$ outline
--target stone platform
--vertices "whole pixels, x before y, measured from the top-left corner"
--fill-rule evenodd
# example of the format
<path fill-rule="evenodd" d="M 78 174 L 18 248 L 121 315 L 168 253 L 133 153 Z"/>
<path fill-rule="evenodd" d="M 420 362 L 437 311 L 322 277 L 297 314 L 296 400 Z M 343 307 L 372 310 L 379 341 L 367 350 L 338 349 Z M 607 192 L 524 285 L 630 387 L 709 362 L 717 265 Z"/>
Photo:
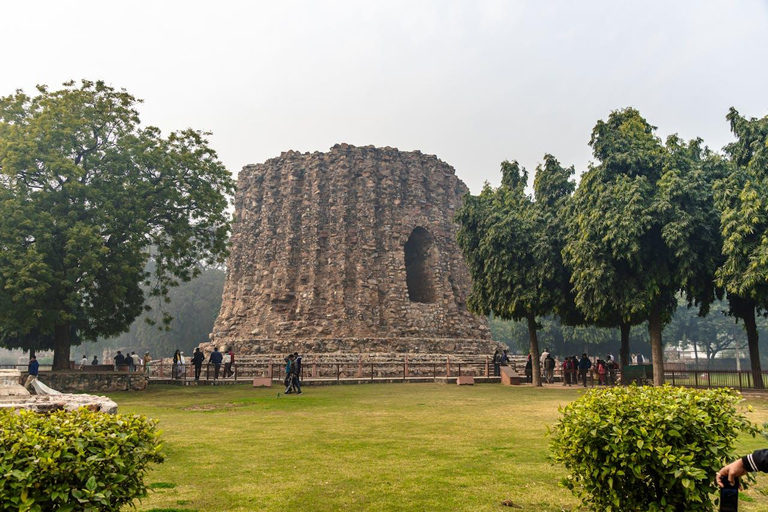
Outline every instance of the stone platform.
<path fill-rule="evenodd" d="M 98 411 L 113 414 L 117 413 L 117 404 L 108 397 L 85 394 L 74 394 L 62 393 L 49 387 L 39 380 L 30 383 L 36 394 L 31 394 L 28 390 L 19 384 L 22 373 L 18 370 L 0 370 L 0 409 L 29 410 L 42 413 L 47 413 L 59 410 L 73 411 L 83 407 L 93 411 Z"/>

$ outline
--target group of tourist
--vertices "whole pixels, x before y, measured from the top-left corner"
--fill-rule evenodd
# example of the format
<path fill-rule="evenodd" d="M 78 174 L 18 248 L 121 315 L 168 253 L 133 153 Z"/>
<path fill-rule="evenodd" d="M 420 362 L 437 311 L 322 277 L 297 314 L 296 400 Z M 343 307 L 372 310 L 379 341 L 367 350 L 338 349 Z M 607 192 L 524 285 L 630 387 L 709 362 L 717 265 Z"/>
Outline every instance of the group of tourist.
<path fill-rule="evenodd" d="M 286 376 L 284 380 L 285 388 L 284 394 L 296 393 L 298 395 L 302 394 L 301 386 L 300 382 L 302 374 L 302 357 L 297 351 L 292 354 L 290 354 L 284 358 L 286 365 L 285 370 Z"/>
<path fill-rule="evenodd" d="M 149 352 L 146 351 L 143 358 L 134 352 L 123 354 L 119 349 L 114 357 L 114 364 L 116 369 L 123 366 L 127 366 L 128 372 L 138 372 L 140 367 L 144 366 L 146 370 L 144 371 L 148 371 L 147 364 L 151 361 L 151 357 L 149 356 Z M 95 365 L 99 363 L 91 363 Z"/>
<path fill-rule="evenodd" d="M 509 363 L 509 358 L 508 351 L 504 350 L 500 353 L 498 349 L 497 349 L 494 354 L 492 359 L 493 363 L 494 371 L 494 376 L 500 376 L 501 372 L 500 366 L 505 366 Z"/>
<path fill-rule="evenodd" d="M 231 347 L 222 354 L 216 346 L 208 359 L 208 364 L 213 366 L 214 375 L 212 380 L 218 380 L 221 372 L 221 366 L 224 365 L 222 377 L 227 378 L 234 376 L 235 372 L 234 370 L 235 356 Z M 185 368 L 186 360 L 182 352 L 177 349 L 173 356 L 172 365 L 172 375 L 174 379 L 181 379 L 185 374 L 186 366 Z M 197 346 L 191 360 L 194 370 L 194 380 L 199 382 L 203 364 L 206 360 L 204 353 Z"/>
<path fill-rule="evenodd" d="M 580 381 L 586 387 L 589 381 L 597 377 L 598 385 L 615 385 L 618 365 L 611 353 L 605 359 L 596 358 L 594 362 L 584 352 L 580 358 L 575 355 L 567 356 L 561 364 L 550 352 L 546 347 L 540 357 L 540 365 L 543 381 L 550 384 L 554 382 L 555 368 L 561 368 L 563 386 L 578 385 Z M 529 353 L 524 370 L 527 383 L 532 381 L 533 368 L 531 355 Z"/>

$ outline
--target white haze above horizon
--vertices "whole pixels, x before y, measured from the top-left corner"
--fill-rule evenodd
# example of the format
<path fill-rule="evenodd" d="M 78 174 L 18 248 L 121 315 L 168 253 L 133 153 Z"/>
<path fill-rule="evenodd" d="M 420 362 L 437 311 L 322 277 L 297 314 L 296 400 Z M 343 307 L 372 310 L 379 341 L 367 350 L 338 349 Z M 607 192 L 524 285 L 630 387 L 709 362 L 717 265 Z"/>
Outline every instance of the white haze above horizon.
<path fill-rule="evenodd" d="M 265 2 L 141 1 L 15 2 L 4 5 L 0 40 L 3 50 L 0 96 L 21 88 L 31 93 L 37 83 L 55 88 L 68 79 L 101 79 L 142 99 L 142 121 L 168 131 L 190 127 L 213 132 L 211 144 L 234 175 L 246 164 L 262 162 L 287 150 L 326 151 L 336 143 L 388 146 L 434 154 L 451 165 L 475 194 L 485 181 L 498 185 L 500 161 L 517 159 L 532 174 L 546 152 L 583 173 L 592 157 L 588 143 L 594 123 L 616 109 L 633 106 L 664 136 L 675 132 L 686 139 L 700 137 L 715 150 L 732 140 L 725 116 L 731 105 L 748 117 L 768 115 L 768 1 L 528 1 L 391 1 L 295 1 Z"/>

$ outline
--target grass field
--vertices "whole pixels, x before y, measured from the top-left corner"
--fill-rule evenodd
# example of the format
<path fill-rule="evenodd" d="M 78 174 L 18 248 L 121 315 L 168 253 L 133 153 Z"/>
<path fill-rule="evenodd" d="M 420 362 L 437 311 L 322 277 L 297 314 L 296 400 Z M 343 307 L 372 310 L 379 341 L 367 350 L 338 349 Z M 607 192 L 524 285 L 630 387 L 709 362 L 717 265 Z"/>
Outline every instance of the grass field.
<path fill-rule="evenodd" d="M 145 393 L 112 393 L 122 413 L 139 413 L 159 420 L 168 459 L 148 476 L 153 492 L 140 504 L 138 509 L 170 512 L 180 510 L 215 511 L 370 511 L 482 511 L 515 510 L 499 504 L 508 499 L 528 511 L 556 511 L 576 509 L 577 501 L 558 483 L 565 471 L 548 460 L 546 429 L 558 419 L 558 406 L 577 398 L 582 391 L 558 388 L 538 389 L 487 384 L 468 387 L 431 384 L 389 384 L 307 387 L 303 396 L 278 396 L 278 389 L 253 389 L 245 386 L 199 387 L 151 387 Z M 740 511 L 768 511 L 768 477 L 760 477 L 757 484 L 742 494 Z M 768 420 L 768 399 L 749 398 L 756 411 L 750 417 L 758 424 Z M 738 449 L 744 452 L 768 445 L 765 439 L 743 438 Z"/>

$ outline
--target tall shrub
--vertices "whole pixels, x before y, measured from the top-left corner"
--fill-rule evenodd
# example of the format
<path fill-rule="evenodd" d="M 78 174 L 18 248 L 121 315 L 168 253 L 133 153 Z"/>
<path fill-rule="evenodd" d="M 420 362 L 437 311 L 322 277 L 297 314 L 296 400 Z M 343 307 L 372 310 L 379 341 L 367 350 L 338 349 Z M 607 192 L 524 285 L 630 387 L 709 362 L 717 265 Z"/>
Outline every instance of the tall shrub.
<path fill-rule="evenodd" d="M 47 415 L 26 411 L 0 410 L 0 509 L 24 511 L 116 511 L 136 498 L 146 496 L 146 487 L 143 480 L 151 464 L 163 462 L 159 437 L 154 421 L 138 416 L 112 415 L 80 409 L 74 412 L 60 411 Z"/>
<path fill-rule="evenodd" d="M 715 492 L 714 475 L 726 460 L 732 459 L 734 442 L 741 431 L 754 435 L 758 431 L 745 416 L 738 393 L 727 389 L 698 390 L 665 386 L 656 388 L 630 386 L 591 391 L 560 410 L 562 416 L 552 429 L 550 449 L 554 460 L 564 465 L 568 472 L 563 482 L 586 506 L 605 511 L 712 511 L 711 493 Z"/>

